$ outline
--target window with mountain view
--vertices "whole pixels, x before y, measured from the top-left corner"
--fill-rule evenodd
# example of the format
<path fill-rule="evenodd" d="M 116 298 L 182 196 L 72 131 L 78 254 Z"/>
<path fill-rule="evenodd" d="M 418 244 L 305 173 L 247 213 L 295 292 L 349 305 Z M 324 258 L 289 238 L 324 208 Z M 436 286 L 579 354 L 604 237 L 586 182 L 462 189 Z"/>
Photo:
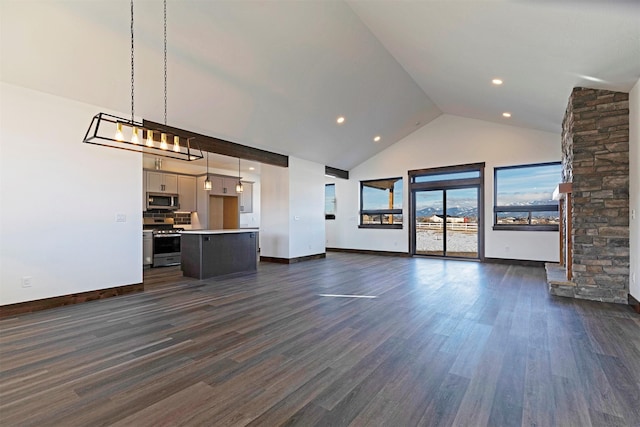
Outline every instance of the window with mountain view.
<path fill-rule="evenodd" d="M 557 231 L 559 222 L 558 204 L 552 198 L 553 191 L 561 180 L 561 166 L 559 162 L 494 168 L 494 230 L 519 230 Z"/>
<path fill-rule="evenodd" d="M 402 212 L 403 182 L 402 178 L 390 178 L 377 180 L 361 181 L 360 194 L 360 228 L 402 228 L 403 219 Z"/>

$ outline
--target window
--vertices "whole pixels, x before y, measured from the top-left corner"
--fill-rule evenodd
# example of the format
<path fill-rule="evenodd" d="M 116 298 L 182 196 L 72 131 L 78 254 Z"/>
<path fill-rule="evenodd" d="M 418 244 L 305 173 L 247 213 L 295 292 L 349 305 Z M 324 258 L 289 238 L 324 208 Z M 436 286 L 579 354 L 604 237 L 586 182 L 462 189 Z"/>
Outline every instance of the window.
<path fill-rule="evenodd" d="M 557 231 L 559 222 L 558 205 L 552 198 L 553 191 L 561 179 L 561 166 L 559 162 L 549 163 L 496 168 L 494 168 L 494 230 L 522 230 Z"/>
<path fill-rule="evenodd" d="M 335 219 L 336 207 L 335 184 L 325 184 L 325 219 Z"/>
<path fill-rule="evenodd" d="M 447 173 L 436 173 L 421 175 L 416 175 L 413 180 L 414 183 L 418 183 L 433 182 L 454 180 L 467 179 L 480 178 L 480 170 L 473 170 L 475 171 L 470 171 Z"/>
<path fill-rule="evenodd" d="M 402 228 L 403 219 L 402 212 L 403 181 L 402 178 L 390 178 L 378 180 L 361 181 L 360 192 L 360 228 Z"/>

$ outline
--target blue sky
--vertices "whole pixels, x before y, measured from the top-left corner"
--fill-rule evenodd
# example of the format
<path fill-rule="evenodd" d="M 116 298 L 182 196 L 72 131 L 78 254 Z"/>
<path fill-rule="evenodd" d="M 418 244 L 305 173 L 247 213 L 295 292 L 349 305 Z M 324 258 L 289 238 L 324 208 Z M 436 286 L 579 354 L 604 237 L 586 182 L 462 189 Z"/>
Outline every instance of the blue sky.
<path fill-rule="evenodd" d="M 518 205 L 527 204 L 534 201 L 551 201 L 553 191 L 561 180 L 561 168 L 558 164 L 525 168 L 516 168 L 500 169 L 497 174 L 497 198 L 498 205 Z M 477 203 L 476 188 L 448 190 L 447 207 L 475 207 Z M 365 201 L 364 209 L 388 209 L 388 191 L 381 190 L 369 187 L 363 187 L 363 194 Z M 416 196 L 416 204 L 418 210 L 429 206 L 434 207 L 442 207 L 442 194 L 439 190 L 431 192 L 418 192 Z M 394 209 L 402 208 L 402 186 L 403 180 L 398 180 L 394 187 Z"/>
<path fill-rule="evenodd" d="M 363 207 L 365 209 L 389 209 L 389 193 L 387 191 L 365 186 L 363 189 L 363 196 L 365 203 Z M 394 194 L 394 209 L 402 209 L 402 200 L 403 196 L 402 191 L 403 179 L 396 181 L 393 192 Z"/>
<path fill-rule="evenodd" d="M 557 164 L 555 165 L 548 165 L 529 168 L 522 168 L 502 169 L 497 172 L 497 204 L 502 206 L 506 205 L 525 204 L 532 201 L 550 201 L 555 188 L 561 181 L 561 166 Z"/>

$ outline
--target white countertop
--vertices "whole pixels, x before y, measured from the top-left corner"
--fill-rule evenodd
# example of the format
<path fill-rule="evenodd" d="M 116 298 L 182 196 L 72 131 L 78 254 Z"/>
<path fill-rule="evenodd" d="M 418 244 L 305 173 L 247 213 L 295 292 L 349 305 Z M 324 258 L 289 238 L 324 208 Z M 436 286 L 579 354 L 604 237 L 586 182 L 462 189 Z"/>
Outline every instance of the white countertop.
<path fill-rule="evenodd" d="M 244 228 L 242 229 L 232 229 L 210 230 L 185 230 L 180 233 L 183 234 L 190 234 L 201 235 L 208 234 L 206 235 L 215 234 L 222 234 L 241 233 L 259 232 L 259 228 Z"/>

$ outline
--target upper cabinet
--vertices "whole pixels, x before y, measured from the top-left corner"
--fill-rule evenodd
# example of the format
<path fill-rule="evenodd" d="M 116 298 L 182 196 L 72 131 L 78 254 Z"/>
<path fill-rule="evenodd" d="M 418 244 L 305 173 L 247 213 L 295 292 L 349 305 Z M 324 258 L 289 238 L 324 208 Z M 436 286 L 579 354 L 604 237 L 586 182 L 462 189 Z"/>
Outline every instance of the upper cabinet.
<path fill-rule="evenodd" d="M 210 179 L 212 183 L 212 188 L 209 193 L 212 195 L 231 196 L 238 196 L 239 193 L 236 192 L 236 185 L 238 182 L 237 178 L 212 175 L 210 175 Z"/>
<path fill-rule="evenodd" d="M 240 195 L 240 213 L 253 213 L 253 183 L 249 182 L 246 182 L 242 182 L 243 187 L 243 191 Z"/>
<path fill-rule="evenodd" d="M 192 212 L 196 211 L 196 176 L 179 175 L 177 177 L 177 185 L 178 189 L 179 201 L 180 206 L 179 211 L 184 212 Z"/>
<path fill-rule="evenodd" d="M 147 173 L 146 186 L 146 191 L 153 193 L 161 193 L 178 194 L 178 175 L 174 174 L 148 171 Z"/>
<path fill-rule="evenodd" d="M 226 195 L 233 196 L 237 196 L 238 194 L 236 191 L 236 186 L 238 182 L 238 180 L 234 178 L 228 177 L 224 177 L 223 180 L 223 194 Z"/>

